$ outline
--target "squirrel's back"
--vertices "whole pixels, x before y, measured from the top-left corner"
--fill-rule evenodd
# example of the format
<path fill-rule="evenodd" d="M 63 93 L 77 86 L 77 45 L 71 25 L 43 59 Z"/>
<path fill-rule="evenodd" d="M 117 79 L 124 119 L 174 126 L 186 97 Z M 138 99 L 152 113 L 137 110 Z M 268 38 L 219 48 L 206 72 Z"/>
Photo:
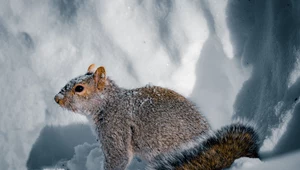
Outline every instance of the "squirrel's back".
<path fill-rule="evenodd" d="M 259 136 L 258 135 L 253 127 L 248 125 L 244 125 L 240 123 L 236 123 L 225 127 L 219 130 L 204 137 L 203 136 L 196 142 L 187 147 L 182 148 L 169 153 L 166 153 L 159 155 L 153 159 L 148 168 L 152 170 L 170 170 L 174 169 L 179 170 L 219 170 L 224 168 L 228 168 L 233 163 L 235 159 L 242 157 L 258 158 L 258 152 L 260 144 Z"/>

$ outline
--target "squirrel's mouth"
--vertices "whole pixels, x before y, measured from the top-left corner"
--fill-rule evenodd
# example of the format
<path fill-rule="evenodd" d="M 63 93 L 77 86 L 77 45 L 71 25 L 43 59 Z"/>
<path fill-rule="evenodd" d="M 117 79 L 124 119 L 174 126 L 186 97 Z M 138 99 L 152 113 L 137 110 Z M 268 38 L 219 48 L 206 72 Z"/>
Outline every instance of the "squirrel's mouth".
<path fill-rule="evenodd" d="M 55 102 L 63 108 L 73 111 L 75 111 L 75 110 L 71 105 L 64 97 L 63 95 L 59 93 L 60 94 L 57 94 L 54 98 Z"/>
<path fill-rule="evenodd" d="M 58 93 L 60 94 L 57 94 L 54 98 L 55 102 L 63 108 L 74 112 L 78 112 L 78 109 L 72 106 L 72 105 L 70 101 L 65 99 L 62 94 Z"/>

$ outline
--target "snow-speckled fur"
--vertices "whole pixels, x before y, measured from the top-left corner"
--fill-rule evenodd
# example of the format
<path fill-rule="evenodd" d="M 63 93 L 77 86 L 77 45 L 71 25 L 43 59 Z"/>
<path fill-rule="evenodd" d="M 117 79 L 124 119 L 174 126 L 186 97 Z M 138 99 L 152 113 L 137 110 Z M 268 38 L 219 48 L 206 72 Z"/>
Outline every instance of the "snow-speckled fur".
<path fill-rule="evenodd" d="M 261 144 L 259 137 L 254 127 L 247 123 L 235 123 L 225 127 L 215 132 L 211 131 L 208 133 L 199 137 L 197 141 L 195 141 L 185 144 L 178 148 L 173 151 L 159 155 L 152 160 L 149 165 L 147 169 L 150 170 L 212 170 L 218 170 L 229 167 L 233 163 L 235 159 L 242 157 L 258 157 L 258 151 Z"/>
<path fill-rule="evenodd" d="M 98 134 L 105 157 L 105 170 L 125 169 L 132 158 L 134 154 L 149 161 L 158 154 L 170 151 L 178 147 L 182 144 L 193 140 L 209 131 L 210 127 L 205 118 L 201 115 L 196 107 L 184 97 L 174 91 L 164 88 L 156 86 L 150 86 L 134 89 L 124 89 L 117 86 L 113 81 L 106 77 L 104 68 L 99 67 L 94 74 L 82 76 L 70 81 L 59 93 L 55 98 L 56 102 L 62 107 L 88 116 L 93 120 Z M 84 91 L 78 93 L 74 90 L 77 85 L 83 85 Z"/>

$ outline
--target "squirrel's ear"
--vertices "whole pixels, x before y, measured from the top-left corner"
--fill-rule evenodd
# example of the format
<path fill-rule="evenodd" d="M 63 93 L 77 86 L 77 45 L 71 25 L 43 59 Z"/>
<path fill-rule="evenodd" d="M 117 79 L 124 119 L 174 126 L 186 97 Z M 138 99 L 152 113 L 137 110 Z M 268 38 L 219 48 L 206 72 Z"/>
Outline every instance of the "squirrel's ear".
<path fill-rule="evenodd" d="M 105 85 L 106 75 L 105 69 L 102 65 L 100 68 L 99 66 L 94 74 L 94 79 L 97 85 L 98 89 L 100 89 L 104 88 Z"/>
<path fill-rule="evenodd" d="M 91 64 L 88 68 L 87 72 L 90 73 L 94 73 L 95 69 L 95 64 Z"/>

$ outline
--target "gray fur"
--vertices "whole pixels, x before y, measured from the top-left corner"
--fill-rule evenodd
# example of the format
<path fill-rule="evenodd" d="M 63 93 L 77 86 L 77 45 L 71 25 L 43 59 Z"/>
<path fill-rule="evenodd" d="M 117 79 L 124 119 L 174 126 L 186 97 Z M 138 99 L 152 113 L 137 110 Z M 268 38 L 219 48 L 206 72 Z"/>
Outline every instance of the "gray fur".
<path fill-rule="evenodd" d="M 73 86 L 84 81 L 85 80 L 92 77 L 92 74 L 84 74 L 86 75 L 82 75 L 75 78 L 68 82 L 61 90 L 59 94 L 64 94 L 66 92 L 71 90 Z"/>

